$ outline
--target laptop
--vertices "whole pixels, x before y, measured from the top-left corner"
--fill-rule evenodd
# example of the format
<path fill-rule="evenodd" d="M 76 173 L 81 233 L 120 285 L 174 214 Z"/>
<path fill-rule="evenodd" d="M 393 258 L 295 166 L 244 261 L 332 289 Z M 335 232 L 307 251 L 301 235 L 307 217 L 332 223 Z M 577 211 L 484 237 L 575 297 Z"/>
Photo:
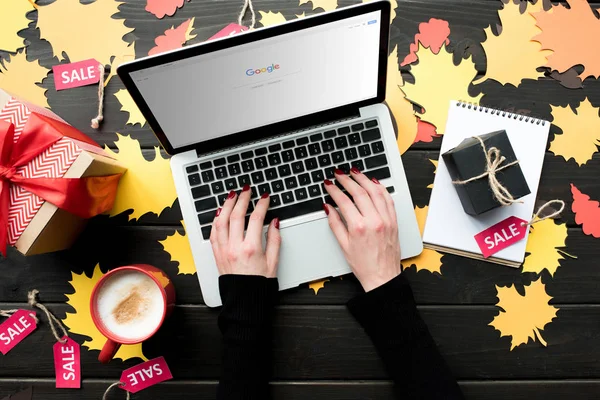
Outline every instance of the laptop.
<path fill-rule="evenodd" d="M 121 65 L 118 74 L 166 151 L 172 155 L 171 167 L 204 301 L 210 308 L 221 305 L 217 270 L 209 238 L 215 212 L 231 190 L 239 191 L 246 183 L 252 186 L 252 200 L 248 216 L 263 192 L 270 192 L 270 207 L 264 224 L 279 216 L 282 243 L 278 273 L 279 287 L 282 291 L 307 282 L 352 272 L 330 228 L 322 204 L 334 204 L 323 188 L 324 179 L 335 180 L 334 169 L 339 168 L 347 172 L 354 166 L 385 185 L 395 201 L 402 258 L 417 256 L 423 247 L 389 111 L 383 103 L 385 97 L 390 9 L 389 1 L 374 1 L 288 22 L 281 25 L 259 29 L 137 60 Z"/>

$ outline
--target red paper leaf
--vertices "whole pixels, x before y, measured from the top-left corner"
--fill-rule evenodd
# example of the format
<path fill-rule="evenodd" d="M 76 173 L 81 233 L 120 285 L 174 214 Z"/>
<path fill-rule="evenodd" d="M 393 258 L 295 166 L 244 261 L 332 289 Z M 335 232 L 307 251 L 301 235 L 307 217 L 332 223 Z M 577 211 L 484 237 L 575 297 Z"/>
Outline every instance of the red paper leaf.
<path fill-rule="evenodd" d="M 448 45 L 450 30 L 448 22 L 440 19 L 431 18 L 428 22 L 419 23 L 419 32 L 415 36 L 415 41 L 410 46 L 410 52 L 399 66 L 404 66 L 418 60 L 416 53 L 418 49 L 418 43 L 421 43 L 422 47 L 429 48 L 434 54 L 438 54 L 443 44 Z"/>
<path fill-rule="evenodd" d="M 185 0 L 147 0 L 147 4 L 145 10 L 153 14 L 160 19 L 166 15 L 173 16 L 176 11 L 183 6 Z M 188 2 L 191 0 L 187 0 Z"/>
<path fill-rule="evenodd" d="M 422 121 L 419 117 L 418 121 L 418 125 L 417 134 L 414 143 L 420 142 L 424 142 L 428 143 L 433 141 L 433 138 L 439 137 L 441 135 L 437 135 L 436 128 L 433 124 L 429 123 L 430 122 Z"/>
<path fill-rule="evenodd" d="M 596 238 L 600 238 L 600 202 L 591 200 L 589 196 L 581 192 L 571 183 L 571 189 L 573 197 L 572 210 L 575 214 L 575 221 L 578 225 L 582 225 L 583 232 L 587 235 L 591 235 Z"/>
<path fill-rule="evenodd" d="M 193 19 L 188 19 L 176 28 L 172 27 L 164 32 L 164 35 L 158 36 L 155 40 L 156 47 L 151 48 L 147 55 L 152 55 L 175 49 L 181 48 L 183 44 L 194 37 L 189 34 L 193 28 Z"/>

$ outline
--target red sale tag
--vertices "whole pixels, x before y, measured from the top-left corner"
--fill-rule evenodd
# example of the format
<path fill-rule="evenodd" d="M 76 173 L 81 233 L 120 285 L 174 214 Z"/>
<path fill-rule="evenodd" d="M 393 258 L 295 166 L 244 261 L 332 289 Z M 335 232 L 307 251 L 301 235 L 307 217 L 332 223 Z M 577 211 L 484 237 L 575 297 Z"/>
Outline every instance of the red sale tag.
<path fill-rule="evenodd" d="M 3 355 L 7 353 L 36 329 L 36 325 L 35 312 L 21 309 L 16 311 L 13 315 L 0 325 L 0 351 Z"/>
<path fill-rule="evenodd" d="M 94 59 L 86 60 L 72 63 L 53 66 L 53 72 L 56 91 L 98 83 L 100 79 L 101 73 L 99 70 L 100 63 Z"/>
<path fill-rule="evenodd" d="M 215 39 L 223 37 L 231 36 L 237 33 L 239 33 L 248 30 L 248 28 L 234 23 L 231 23 L 224 28 L 208 39 L 209 41 Z"/>
<path fill-rule="evenodd" d="M 164 358 L 162 357 L 158 357 L 123 371 L 120 380 L 123 384 L 121 388 L 130 392 L 135 393 L 159 383 L 173 378 Z"/>
<path fill-rule="evenodd" d="M 494 225 L 475 235 L 474 237 L 485 259 L 486 258 L 507 247 L 525 238 L 525 234 L 527 229 L 527 221 L 514 216 L 512 216 Z"/>
<path fill-rule="evenodd" d="M 56 388 L 80 388 L 81 381 L 80 358 L 80 345 L 69 337 L 62 337 L 66 339 L 66 343 L 56 343 L 53 347 L 56 378 Z"/>

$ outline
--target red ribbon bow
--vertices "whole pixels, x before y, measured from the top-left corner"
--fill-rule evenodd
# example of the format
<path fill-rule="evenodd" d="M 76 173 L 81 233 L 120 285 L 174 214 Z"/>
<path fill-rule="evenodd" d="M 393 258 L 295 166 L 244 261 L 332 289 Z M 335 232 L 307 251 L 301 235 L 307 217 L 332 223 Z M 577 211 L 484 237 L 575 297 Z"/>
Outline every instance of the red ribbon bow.
<path fill-rule="evenodd" d="M 41 115 L 31 113 L 18 141 L 14 144 L 14 125 L 0 119 L 0 253 L 5 256 L 8 237 L 8 215 L 10 203 L 10 185 L 16 185 L 69 212 L 82 218 L 90 218 L 112 208 L 114 197 L 121 174 L 99 177 L 73 178 L 26 178 L 17 173 L 18 168 L 25 165 L 49 148 L 65 136 L 97 146 L 98 145 L 71 126 Z"/>

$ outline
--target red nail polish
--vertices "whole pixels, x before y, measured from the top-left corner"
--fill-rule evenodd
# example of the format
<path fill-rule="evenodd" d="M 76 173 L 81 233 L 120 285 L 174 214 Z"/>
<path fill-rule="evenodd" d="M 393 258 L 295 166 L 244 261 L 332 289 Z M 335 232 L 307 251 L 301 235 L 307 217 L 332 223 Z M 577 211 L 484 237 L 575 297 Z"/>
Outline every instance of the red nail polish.
<path fill-rule="evenodd" d="M 280 227 L 280 222 L 279 218 L 275 218 L 273 221 L 273 223 L 276 229 L 279 229 Z"/>
<path fill-rule="evenodd" d="M 333 182 L 328 179 L 325 179 L 324 182 L 325 185 L 330 186 L 328 185 L 333 185 Z"/>
<path fill-rule="evenodd" d="M 261 197 L 263 199 L 264 199 L 268 198 L 270 194 L 267 192 L 266 192 L 262 194 Z"/>
<path fill-rule="evenodd" d="M 245 192 L 249 190 L 250 190 L 250 185 L 247 184 L 243 186 L 242 191 Z"/>
<path fill-rule="evenodd" d="M 216 212 L 216 216 L 217 218 L 220 214 L 222 210 L 222 208 L 218 208 Z"/>
<path fill-rule="evenodd" d="M 353 173 L 356 174 L 360 174 L 361 172 L 357 167 L 353 167 L 349 170 Z"/>
<path fill-rule="evenodd" d="M 323 208 L 327 216 L 328 214 L 329 216 L 329 209 L 327 204 L 323 203 Z"/>
<path fill-rule="evenodd" d="M 380 184 L 380 182 L 375 178 L 371 178 L 372 182 L 374 182 L 376 184 Z"/>
<path fill-rule="evenodd" d="M 345 175 L 343 171 L 340 169 L 336 168 L 334 172 L 337 175 Z"/>
<path fill-rule="evenodd" d="M 231 190 L 227 198 L 228 199 L 233 199 L 235 197 L 236 193 L 233 189 L 232 192 Z"/>

